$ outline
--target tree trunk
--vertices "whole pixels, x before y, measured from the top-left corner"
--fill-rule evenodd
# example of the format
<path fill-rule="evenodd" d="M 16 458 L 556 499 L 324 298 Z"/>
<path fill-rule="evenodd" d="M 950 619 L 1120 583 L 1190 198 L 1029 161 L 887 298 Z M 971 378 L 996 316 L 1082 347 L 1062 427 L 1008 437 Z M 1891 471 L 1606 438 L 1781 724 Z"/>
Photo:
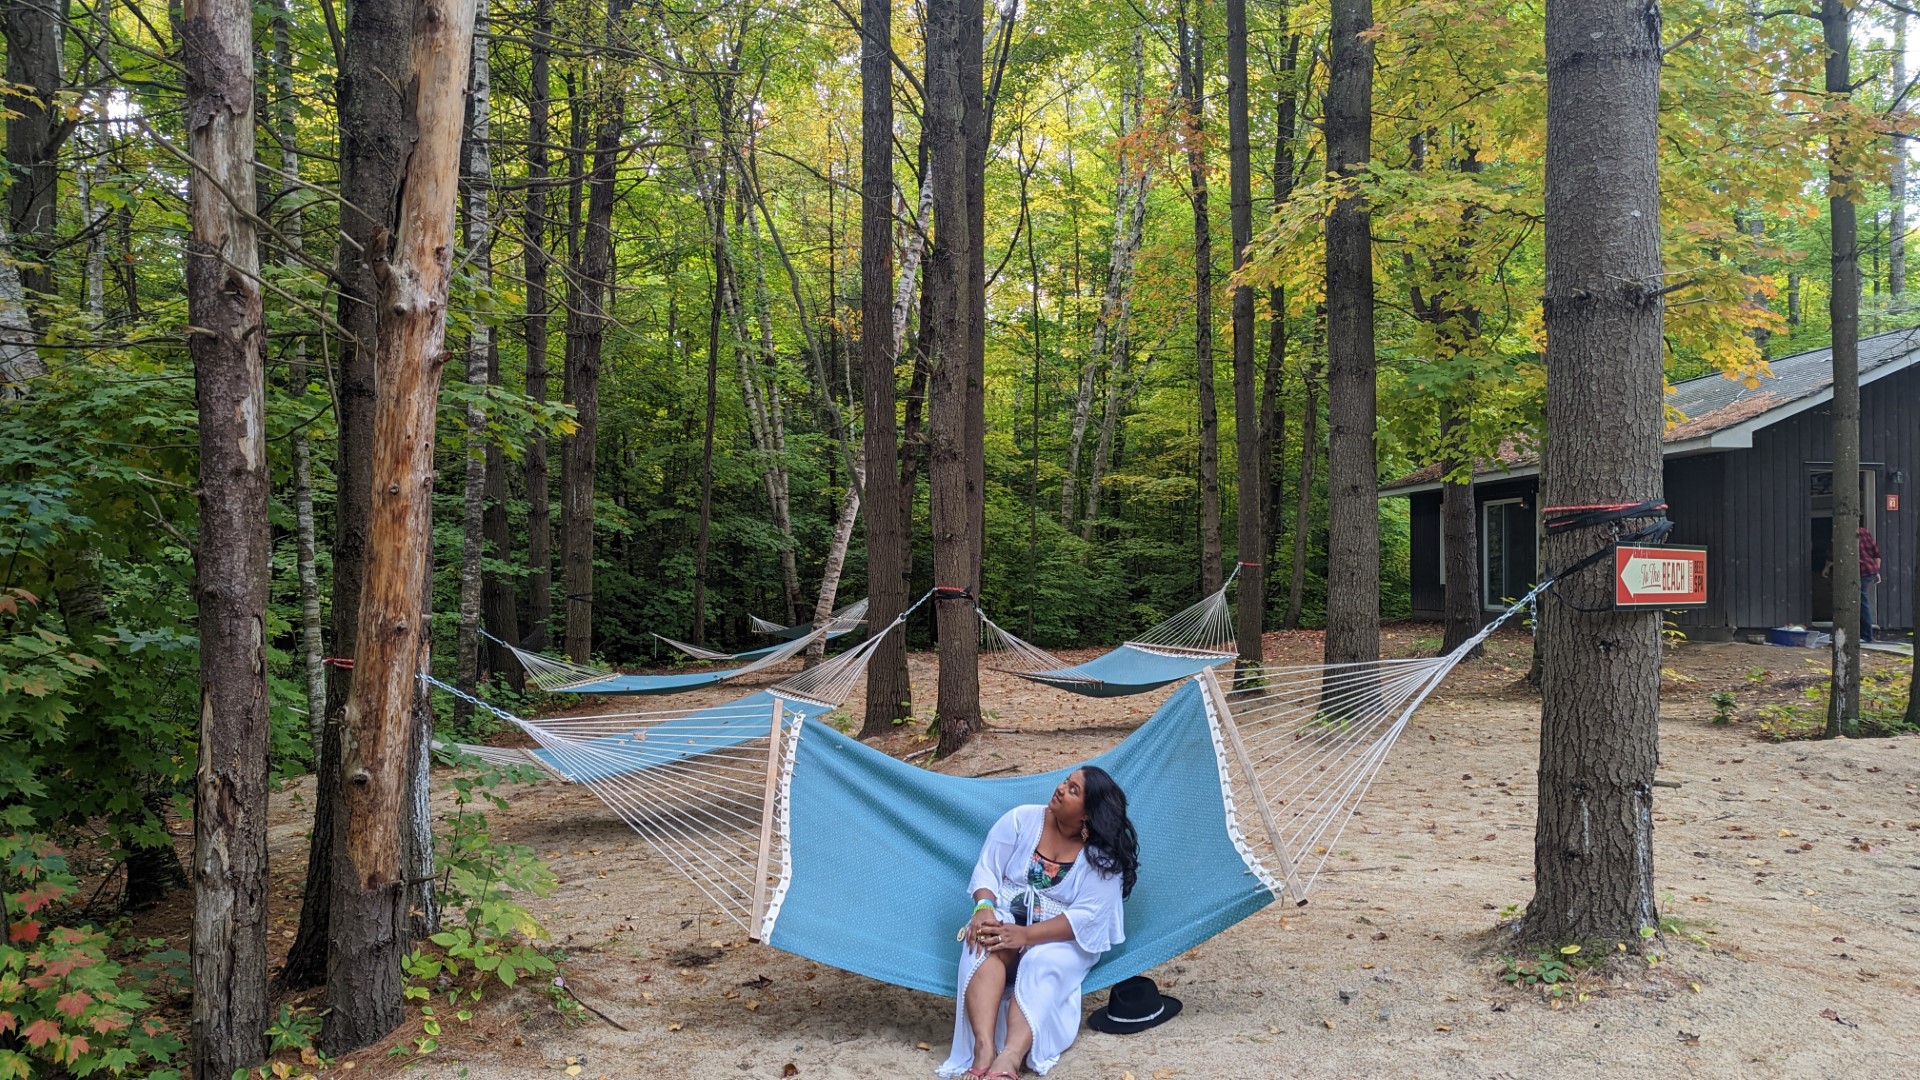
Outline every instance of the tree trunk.
<path fill-rule="evenodd" d="M 1907 276 L 1905 244 L 1907 205 L 1907 181 L 1909 149 L 1904 139 L 1896 139 L 1889 186 L 1890 217 L 1888 259 L 1888 287 L 1891 309 L 1896 312 L 1903 310 Z M 1905 90 L 1908 78 L 1906 58 L 1907 40 L 1907 13 L 1901 11 L 1894 13 L 1893 86 L 1900 92 Z M 1907 111 L 1904 102 L 1898 112 Z"/>
<path fill-rule="evenodd" d="M 14 397 L 25 393 L 30 382 L 46 374 L 47 368 L 39 353 L 26 302 L 26 294 L 19 270 L 11 260 L 0 259 L 0 398 Z M 12 246 L 5 223 L 0 221 L 0 249 Z"/>
<path fill-rule="evenodd" d="M 580 272 L 581 306 L 569 315 L 569 337 L 574 339 L 568 383 L 579 426 L 565 449 L 563 567 L 567 603 L 565 652 L 577 662 L 586 664 L 592 656 L 594 505 L 601 354 L 609 315 L 613 248 L 612 237 L 615 175 L 624 127 L 624 94 L 617 79 L 609 77 L 599 89 L 604 96 L 590 174 L 587 179 L 588 201 Z M 610 44 L 622 40 L 621 23 L 627 0 L 607 0 L 606 39 Z"/>
<path fill-rule="evenodd" d="M 310 440 L 302 432 L 293 438 L 296 526 L 296 563 L 301 605 L 301 653 L 312 751 L 317 763 L 324 740 L 327 693 L 321 620 L 321 606 L 317 567 L 317 555 Z"/>
<path fill-rule="evenodd" d="M 1826 733 L 1829 738 L 1853 733 L 1859 717 L 1860 681 L 1861 588 L 1857 528 L 1863 521 L 1858 477 L 1860 466 L 1860 395 L 1858 375 L 1860 278 L 1856 207 L 1849 194 L 1855 179 L 1844 170 L 1837 141 L 1829 150 L 1829 186 L 1831 269 L 1829 310 L 1832 333 L 1833 393 L 1831 407 L 1831 438 L 1833 519 L 1831 551 L 1832 611 L 1832 675 Z M 1851 97 L 1849 13 L 1845 0 L 1822 0 L 1821 17 L 1826 49 L 1825 90 L 1837 99 Z"/>
<path fill-rule="evenodd" d="M 341 242 L 336 251 L 335 273 L 340 285 L 336 320 L 348 333 L 338 344 L 335 532 L 332 556 L 332 649 L 342 657 L 356 657 L 364 558 L 367 552 L 372 488 L 367 470 L 372 451 L 374 401 L 376 285 L 368 260 L 375 232 L 391 229 L 400 169 L 409 151 L 406 105 L 390 73 L 407 70 L 412 43 L 414 6 L 410 0 L 358 0 L 351 10 L 347 32 L 351 45 L 339 59 L 338 106 L 341 154 Z M 327 967 L 338 807 L 340 722 L 352 674 L 338 666 L 329 672 L 327 692 L 329 705 L 316 774 L 315 818 L 310 840 L 299 930 L 279 982 L 290 989 L 322 983 Z"/>
<path fill-rule="evenodd" d="M 65 4 L 47 0 L 9 0 L 3 23 L 7 47 L 6 78 L 9 83 L 6 158 L 12 169 L 8 218 L 22 282 L 31 298 L 56 291 L 52 261 L 60 245 L 56 234 L 59 174 L 58 151 L 70 128 L 59 118 L 63 105 L 57 98 L 65 88 L 63 70 Z"/>
<path fill-rule="evenodd" d="M 374 1043 L 398 1025 L 403 1015 L 401 957 L 406 946 L 402 824 L 407 815 L 413 703 L 427 656 L 428 628 L 421 619 L 431 527 L 435 406 L 442 364 L 462 121 L 474 12 L 466 0 L 414 0 L 409 11 L 413 42 L 405 79 L 395 80 L 408 94 L 406 137 L 411 150 L 404 160 L 396 234 L 379 229 L 368 249 L 378 290 L 376 348 L 381 359 L 369 471 L 372 500 L 355 663 L 342 724 L 340 806 L 328 969 L 328 1008 L 321 1040 L 329 1053 L 340 1054 Z M 350 31 L 350 43 L 357 50 L 362 37 Z"/>
<path fill-rule="evenodd" d="M 1277 555 L 1285 485 L 1285 434 L 1284 389 L 1287 345 L 1286 298 L 1284 287 L 1276 285 L 1269 292 L 1270 324 L 1267 370 L 1262 389 L 1260 459 L 1264 497 L 1262 518 L 1265 534 L 1261 550 L 1268 566 L 1263 575 L 1263 590 Z M 1286 78 L 1278 93 L 1273 171 L 1273 202 L 1270 214 L 1278 214 L 1289 201 L 1294 183 L 1294 149 L 1298 112 L 1298 90 L 1293 84 L 1301 35 L 1289 34 L 1280 69 Z"/>
<path fill-rule="evenodd" d="M 925 120 L 929 145 L 942 155 L 934 166 L 936 230 L 927 269 L 930 305 L 934 314 L 929 393 L 929 456 L 935 585 L 970 590 L 976 575 L 969 444 L 970 339 L 974 290 L 970 281 L 974 238 L 970 208 L 971 147 L 967 127 L 967 50 L 978 56 L 982 24 L 972 0 L 929 0 Z M 977 659 L 978 633 L 974 602 L 949 598 L 936 604 L 940 653 L 937 716 L 940 754 L 945 757 L 963 747 L 980 725 Z"/>
<path fill-rule="evenodd" d="M 1211 241 L 1204 119 L 1205 81 L 1201 0 L 1195 0 L 1196 18 L 1189 24 L 1185 0 L 1181 0 L 1177 22 L 1181 87 L 1187 115 L 1183 135 L 1187 155 L 1194 234 L 1195 369 L 1198 400 L 1201 592 L 1209 596 L 1219 589 L 1222 581 L 1219 512 L 1217 395 L 1214 388 L 1212 303 L 1213 297 Z"/>
<path fill-rule="evenodd" d="M 550 172 L 547 150 L 551 96 L 549 56 L 553 19 L 553 0 L 536 0 L 531 33 L 528 111 L 528 189 L 525 202 L 523 263 L 527 286 L 524 334 L 526 342 L 525 393 L 531 400 L 544 403 L 548 396 L 548 339 L 549 307 L 548 268 L 553 260 L 548 250 L 547 190 Z M 527 633 L 520 636 L 546 642 L 552 617 L 552 529 L 550 507 L 549 442 L 545 430 L 535 430 L 529 442 L 525 466 L 528 548 L 528 604 Z"/>
<path fill-rule="evenodd" d="M 268 1016 L 266 930 L 269 885 L 267 831 L 269 722 L 265 625 L 271 572 L 267 520 L 271 483 L 265 428 L 265 328 L 255 227 L 254 74 L 250 6 L 239 0 L 187 0 L 183 14 L 182 56 L 187 78 L 188 147 L 201 169 L 190 182 L 187 288 L 200 440 L 200 536 L 195 552 L 201 667 L 199 757 L 194 784 L 193 1061 L 199 1076 L 226 1076 L 262 1060 Z"/>
<path fill-rule="evenodd" d="M 1326 221 L 1327 347 L 1329 409 L 1329 523 L 1325 660 L 1329 664 L 1376 660 L 1379 655 L 1379 581 L 1376 435 L 1376 365 L 1374 335 L 1371 216 L 1368 200 L 1356 186 L 1343 189 Z M 1373 46 L 1368 34 L 1373 24 L 1372 0 L 1333 0 L 1330 77 L 1326 106 L 1328 172 L 1355 186 L 1363 183 L 1370 158 Z"/>
<path fill-rule="evenodd" d="M 1262 662 L 1265 597 L 1262 547 L 1264 541 L 1261 422 L 1256 386 L 1254 291 L 1250 285 L 1235 284 L 1230 302 L 1233 333 L 1233 376 L 1236 420 L 1237 546 L 1243 573 L 1236 594 L 1236 633 L 1240 666 L 1257 666 Z M 1246 0 L 1227 0 L 1230 208 L 1234 268 L 1237 274 L 1244 264 L 1252 241 L 1252 200 L 1248 113 Z"/>
<path fill-rule="evenodd" d="M 863 450 L 873 482 L 866 485 L 867 511 L 866 524 L 870 633 L 879 633 L 906 609 L 911 561 L 900 486 L 890 474 L 900 453 L 896 433 L 896 363 L 902 345 L 926 228 L 930 225 L 931 189 L 923 187 L 918 228 L 907 233 L 898 295 L 893 275 L 892 183 L 892 0 L 863 0 L 862 6 L 861 365 L 864 406 Z M 868 668 L 862 739 L 880 736 L 912 713 L 904 634 L 890 635 L 876 650 Z M 878 332 L 886 324 L 891 334 Z"/>
<path fill-rule="evenodd" d="M 1448 477 L 1442 488 L 1442 520 L 1445 582 L 1444 587 L 1444 633 L 1440 653 L 1445 656 L 1477 633 L 1481 626 L 1478 537 L 1471 463 L 1457 459 L 1450 459 L 1442 463 Z M 1463 470 L 1470 479 L 1456 482 L 1452 477 Z"/>
<path fill-rule="evenodd" d="M 488 419 L 480 394 L 490 381 L 490 362 L 493 351 L 493 329 L 482 312 L 476 312 L 467 344 L 465 377 L 475 391 L 465 411 L 466 433 L 463 446 L 465 463 L 462 509 L 462 539 L 456 646 L 456 685 L 468 695 L 478 691 L 484 579 Z M 462 159 L 466 222 L 463 258 L 473 265 L 482 289 L 491 289 L 491 212 L 489 15 L 488 0 L 472 0 L 475 11 L 470 81 Z M 453 723 L 461 726 L 471 719 L 473 706 L 457 698 L 453 704 Z"/>
<path fill-rule="evenodd" d="M 863 451 L 854 458 L 854 475 L 850 478 L 842 497 L 834 528 L 824 560 L 820 587 L 816 598 L 812 621 L 815 627 L 824 627 L 831 623 L 841 577 L 861 503 L 861 493 L 866 484 L 864 455 Z M 809 667 L 819 662 L 824 655 L 825 641 L 817 640 L 806 649 L 804 659 Z"/>
<path fill-rule="evenodd" d="M 1546 12 L 1547 87 L 1546 216 L 1547 439 L 1543 462 L 1543 500 L 1549 507 L 1658 501 L 1662 498 L 1663 372 L 1657 134 L 1661 51 L 1659 15 L 1640 0 L 1550 0 Z M 1540 604 L 1540 633 L 1546 647 L 1535 853 L 1535 893 L 1524 918 L 1524 938 L 1547 946 L 1576 942 L 1640 943 L 1639 931 L 1658 926 L 1653 890 L 1652 783 L 1657 765 L 1660 613 L 1606 610 L 1611 575 L 1603 565 L 1565 578 Z M 1546 565 L 1566 567 L 1607 541 L 1603 531 L 1575 529 L 1547 535 Z"/>
<path fill-rule="evenodd" d="M 717 384 L 722 322 L 724 249 L 716 245 L 713 267 L 714 283 L 709 323 L 700 504 L 695 556 L 692 642 L 697 645 L 705 645 L 706 600 L 713 485 L 713 463 L 717 409 Z M 720 171 L 724 177 L 724 162 Z"/>
<path fill-rule="evenodd" d="M 1303 603 L 1315 467 L 1321 451 L 1318 429 L 1319 393 L 1323 368 L 1318 360 L 1309 363 L 1303 377 L 1304 403 L 1301 423 L 1302 427 L 1299 482 L 1294 515 L 1289 596 L 1283 629 L 1299 629 Z"/>
<path fill-rule="evenodd" d="M 1124 141 L 1136 131 L 1144 119 L 1144 38 L 1136 31 L 1130 52 L 1134 77 L 1123 93 L 1120 109 L 1121 148 L 1116 154 L 1113 240 L 1104 297 L 1093 327 L 1089 353 L 1077 388 L 1061 502 L 1061 523 L 1063 530 L 1088 520 L 1078 517 L 1077 480 L 1099 371 L 1103 365 L 1109 370 L 1108 385 L 1112 388 L 1121 347 L 1129 331 L 1136 255 L 1141 244 L 1151 178 L 1151 158 L 1129 152 Z M 1097 498 L 1089 486 L 1089 507 L 1097 505 Z"/>

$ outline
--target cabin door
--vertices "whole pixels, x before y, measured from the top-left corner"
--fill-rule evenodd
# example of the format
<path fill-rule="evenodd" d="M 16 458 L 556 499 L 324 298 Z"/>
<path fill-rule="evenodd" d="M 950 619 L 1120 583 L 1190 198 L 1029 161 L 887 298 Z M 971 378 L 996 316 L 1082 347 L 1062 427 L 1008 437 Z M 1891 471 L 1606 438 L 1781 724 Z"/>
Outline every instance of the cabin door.
<path fill-rule="evenodd" d="M 1809 473 L 1812 513 L 1809 554 L 1810 603 L 1808 625 L 1831 625 L 1833 612 L 1832 578 L 1825 572 L 1830 562 L 1834 532 L 1833 503 L 1833 475 L 1831 470 L 1820 470 Z M 1861 505 L 1865 524 L 1876 540 L 1880 537 L 1877 470 L 1863 467 L 1859 475 Z M 1868 587 L 1868 593 L 1877 613 L 1880 601 L 1878 585 Z"/>

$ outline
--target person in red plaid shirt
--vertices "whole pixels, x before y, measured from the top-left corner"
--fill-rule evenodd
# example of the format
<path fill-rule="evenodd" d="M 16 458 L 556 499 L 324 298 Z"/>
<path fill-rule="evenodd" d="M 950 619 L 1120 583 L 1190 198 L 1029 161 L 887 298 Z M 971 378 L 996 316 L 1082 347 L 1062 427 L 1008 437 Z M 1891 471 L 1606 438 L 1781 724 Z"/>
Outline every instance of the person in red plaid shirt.
<path fill-rule="evenodd" d="M 1857 542 L 1860 589 L 1861 642 L 1875 641 L 1870 586 L 1880 580 L 1882 569 L 1881 553 L 1872 534 L 1863 523 L 1858 527 Z M 1830 576 L 1832 561 L 1830 552 L 1827 565 L 1822 571 L 1822 577 Z"/>

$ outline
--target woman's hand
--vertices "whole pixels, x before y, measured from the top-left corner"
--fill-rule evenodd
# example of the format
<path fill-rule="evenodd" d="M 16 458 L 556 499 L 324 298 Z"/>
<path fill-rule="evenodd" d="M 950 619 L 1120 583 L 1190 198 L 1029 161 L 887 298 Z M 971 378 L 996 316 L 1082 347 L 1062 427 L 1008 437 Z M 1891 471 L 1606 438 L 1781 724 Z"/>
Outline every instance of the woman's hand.
<path fill-rule="evenodd" d="M 990 907 L 981 907 L 975 911 L 966 928 L 965 938 L 969 951 L 988 952 L 987 935 L 1001 926 L 995 910 Z"/>
<path fill-rule="evenodd" d="M 982 940 L 988 952 L 1009 950 L 1016 951 L 1026 948 L 1031 943 L 1032 927 L 1010 924 L 998 924 L 982 932 Z"/>

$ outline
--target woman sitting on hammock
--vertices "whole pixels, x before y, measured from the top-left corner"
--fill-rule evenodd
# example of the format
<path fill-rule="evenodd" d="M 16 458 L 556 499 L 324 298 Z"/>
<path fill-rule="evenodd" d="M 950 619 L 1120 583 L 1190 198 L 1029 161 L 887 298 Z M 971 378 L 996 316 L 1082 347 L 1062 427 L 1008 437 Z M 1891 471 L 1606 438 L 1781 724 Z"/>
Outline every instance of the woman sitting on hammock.
<path fill-rule="evenodd" d="M 1060 782 L 1047 806 L 1027 805 L 1008 810 L 990 830 L 969 882 L 976 908 L 960 935 L 965 943 L 959 967 L 953 1052 L 937 1072 L 942 1077 L 1017 1078 L 1023 1058 L 1036 1073 L 1046 1074 L 1073 1041 L 1081 1023 L 1081 982 L 1106 950 L 1124 940 L 1123 901 L 1137 880 L 1137 840 L 1121 787 L 1101 768 L 1085 765 Z"/>

